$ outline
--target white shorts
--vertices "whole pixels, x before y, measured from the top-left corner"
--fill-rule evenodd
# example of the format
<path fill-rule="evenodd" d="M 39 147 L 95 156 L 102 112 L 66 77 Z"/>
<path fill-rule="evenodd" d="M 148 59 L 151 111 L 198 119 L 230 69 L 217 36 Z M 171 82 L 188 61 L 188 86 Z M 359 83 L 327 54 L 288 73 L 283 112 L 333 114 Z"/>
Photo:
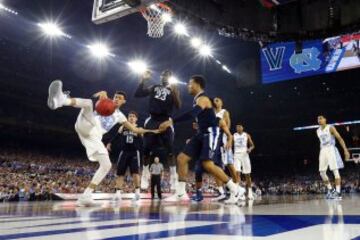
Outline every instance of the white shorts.
<path fill-rule="evenodd" d="M 340 154 L 338 150 L 335 146 L 330 146 L 328 147 L 324 147 L 320 150 L 319 161 L 319 171 L 327 171 L 328 167 L 331 170 L 335 170 L 339 169 L 344 168 L 344 165 Z"/>
<path fill-rule="evenodd" d="M 234 166 L 237 172 L 240 172 L 244 174 L 250 174 L 251 172 L 251 164 L 249 156 L 250 155 L 246 152 L 242 152 L 240 153 L 235 153 L 234 156 Z"/>
<path fill-rule="evenodd" d="M 229 150 L 227 150 L 223 147 L 221 147 L 221 158 L 224 165 L 225 166 L 230 164 L 234 164 L 234 158 L 233 153 L 231 149 Z"/>
<path fill-rule="evenodd" d="M 93 158 L 94 153 L 103 154 L 108 154 L 108 152 L 103 142 L 102 141 L 102 135 L 100 130 L 98 130 L 96 124 L 93 123 L 90 115 L 83 114 L 83 110 L 82 109 L 78 117 L 75 125 L 75 129 L 83 146 L 85 147 L 87 156 L 90 161 L 95 161 L 97 160 Z"/>

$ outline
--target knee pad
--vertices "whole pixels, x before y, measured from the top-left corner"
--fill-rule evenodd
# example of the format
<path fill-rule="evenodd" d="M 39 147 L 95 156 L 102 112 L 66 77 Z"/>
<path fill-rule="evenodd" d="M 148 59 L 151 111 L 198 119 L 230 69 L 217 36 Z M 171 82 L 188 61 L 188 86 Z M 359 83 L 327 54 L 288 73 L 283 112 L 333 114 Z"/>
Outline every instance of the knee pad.
<path fill-rule="evenodd" d="M 340 177 L 339 170 L 333 170 L 333 172 L 335 179 L 340 179 Z"/>
<path fill-rule="evenodd" d="M 326 173 L 326 171 L 322 171 L 321 170 L 320 175 L 323 181 L 329 181 L 328 177 Z"/>

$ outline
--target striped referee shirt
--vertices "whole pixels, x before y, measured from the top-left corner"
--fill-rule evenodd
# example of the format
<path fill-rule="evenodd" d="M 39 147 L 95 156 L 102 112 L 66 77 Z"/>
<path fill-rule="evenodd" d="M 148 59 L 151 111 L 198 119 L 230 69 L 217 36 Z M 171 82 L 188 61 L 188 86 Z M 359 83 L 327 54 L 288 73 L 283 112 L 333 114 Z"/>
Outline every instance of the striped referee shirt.
<path fill-rule="evenodd" d="M 161 173 L 164 169 L 162 163 L 153 163 L 150 168 L 150 173 L 153 175 L 160 175 Z"/>

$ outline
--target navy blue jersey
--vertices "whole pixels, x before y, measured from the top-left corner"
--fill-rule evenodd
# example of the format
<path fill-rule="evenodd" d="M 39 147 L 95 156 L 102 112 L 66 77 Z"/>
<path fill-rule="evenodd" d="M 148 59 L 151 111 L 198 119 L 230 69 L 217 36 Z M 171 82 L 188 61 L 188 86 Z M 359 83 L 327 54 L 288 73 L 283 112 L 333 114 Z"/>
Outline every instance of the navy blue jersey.
<path fill-rule="evenodd" d="M 171 87 L 166 87 L 162 85 L 155 85 L 149 88 L 145 88 L 143 83 L 139 85 L 139 86 L 135 93 L 135 97 L 145 97 L 149 96 L 149 112 L 152 117 L 157 120 L 168 120 L 172 113 L 174 108 L 175 103 L 174 98 L 174 94 L 170 88 Z"/>
<path fill-rule="evenodd" d="M 198 128 L 200 133 L 207 133 L 209 130 L 209 128 L 216 127 L 218 127 L 219 123 L 219 119 L 216 116 L 216 114 L 213 108 L 209 108 L 202 110 L 198 115 L 196 119 L 197 125 L 198 123 Z M 203 96 L 207 97 L 204 92 L 194 98 L 194 100 L 193 105 L 196 106 L 196 102 L 199 97 L 203 97 Z"/>
<path fill-rule="evenodd" d="M 122 132 L 118 134 L 120 134 L 120 147 L 121 151 L 138 151 L 141 149 L 142 143 L 142 137 L 135 133 L 125 128 L 123 128 Z"/>

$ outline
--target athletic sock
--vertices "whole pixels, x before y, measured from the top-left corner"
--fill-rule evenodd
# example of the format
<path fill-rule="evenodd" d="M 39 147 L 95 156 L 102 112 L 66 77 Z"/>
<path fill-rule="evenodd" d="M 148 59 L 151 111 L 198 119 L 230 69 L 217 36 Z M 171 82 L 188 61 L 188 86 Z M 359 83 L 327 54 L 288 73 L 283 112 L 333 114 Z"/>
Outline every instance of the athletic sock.
<path fill-rule="evenodd" d="M 332 187 L 330 183 L 327 184 L 327 189 L 330 190 L 332 189 Z"/>
<path fill-rule="evenodd" d="M 85 195 L 88 195 L 94 192 L 94 189 L 87 187 L 84 192 Z"/>
<path fill-rule="evenodd" d="M 230 179 L 226 184 L 226 185 L 232 193 L 233 193 L 237 192 L 237 188 L 238 186 Z"/>
<path fill-rule="evenodd" d="M 221 185 L 220 187 L 219 185 L 218 190 L 220 194 L 220 195 L 224 195 L 225 193 L 224 189 Z"/>
<path fill-rule="evenodd" d="M 186 182 L 181 181 L 179 182 L 178 183 L 176 189 L 177 196 L 178 195 L 182 195 L 186 193 Z"/>
<path fill-rule="evenodd" d="M 121 195 L 121 190 L 117 189 L 119 190 L 116 190 L 116 195 Z"/>
<path fill-rule="evenodd" d="M 336 191 L 339 193 L 341 193 L 341 186 L 339 185 L 336 186 Z"/>

